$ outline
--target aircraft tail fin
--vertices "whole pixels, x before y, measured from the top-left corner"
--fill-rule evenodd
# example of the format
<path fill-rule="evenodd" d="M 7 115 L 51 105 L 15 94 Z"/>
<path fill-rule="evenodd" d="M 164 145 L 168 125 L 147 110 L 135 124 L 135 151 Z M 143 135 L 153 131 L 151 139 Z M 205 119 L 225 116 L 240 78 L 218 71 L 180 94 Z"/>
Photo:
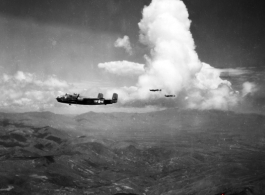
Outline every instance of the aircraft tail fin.
<path fill-rule="evenodd" d="M 101 93 L 98 94 L 98 99 L 103 99 L 103 94 Z"/>
<path fill-rule="evenodd" d="M 114 93 L 112 97 L 112 101 L 113 103 L 117 103 L 118 101 L 118 94 L 116 93 Z"/>

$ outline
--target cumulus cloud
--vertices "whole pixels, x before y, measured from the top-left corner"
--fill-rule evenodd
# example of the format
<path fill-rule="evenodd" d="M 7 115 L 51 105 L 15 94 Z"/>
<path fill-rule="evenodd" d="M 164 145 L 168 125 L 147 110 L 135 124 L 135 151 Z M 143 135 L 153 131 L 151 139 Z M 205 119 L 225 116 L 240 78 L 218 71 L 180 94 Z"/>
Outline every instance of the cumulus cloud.
<path fill-rule="evenodd" d="M 125 35 L 123 38 L 119 38 L 115 41 L 114 46 L 116 47 L 120 47 L 125 49 L 128 54 L 132 55 L 132 48 L 130 42 L 129 37 Z"/>
<path fill-rule="evenodd" d="M 1 90 L 0 99 L 0 108 L 4 109 L 7 108 L 11 110 L 15 111 L 36 110 L 54 107 L 55 99 L 57 96 L 62 94 L 62 92 L 70 87 L 68 83 L 64 81 L 60 80 L 54 75 L 46 77 L 45 79 L 39 79 L 35 74 L 19 71 L 13 75 L 3 74 L 0 78 L 0 92 Z"/>
<path fill-rule="evenodd" d="M 230 89 L 231 88 L 231 84 L 229 81 L 221 79 L 220 77 L 220 73 L 219 69 L 216 69 L 208 64 L 204 63 L 202 63 L 203 66 L 199 72 L 195 74 L 195 77 L 193 85 L 196 88 L 203 90 L 213 89 L 217 89 L 221 84 L 227 85 Z"/>
<path fill-rule="evenodd" d="M 190 25 L 190 21 L 188 18 L 188 12 L 183 2 L 176 0 L 163 0 L 161 1 L 153 0 L 149 6 L 144 8 L 143 13 L 143 17 L 139 24 L 140 32 L 140 40 L 143 44 L 147 44 L 151 49 L 151 64 L 147 73 L 139 78 L 138 86 L 141 88 L 151 87 L 152 88 L 156 87 L 165 89 L 166 93 L 177 94 L 184 88 L 189 85 L 189 82 L 192 76 L 199 71 L 202 65 L 199 60 L 197 54 L 194 50 L 195 46 L 192 36 L 189 30 Z"/>
<path fill-rule="evenodd" d="M 243 97 L 249 94 L 252 95 L 258 90 L 256 84 L 251 82 L 244 82 L 242 86 L 243 87 L 242 92 Z"/>
<path fill-rule="evenodd" d="M 143 13 L 143 17 L 139 24 L 140 32 L 140 41 L 151 49 L 150 56 L 148 60 L 149 65 L 144 74 L 140 76 L 136 85 L 137 90 L 130 91 L 126 90 L 123 92 L 128 94 L 126 95 L 138 99 L 152 99 L 159 96 L 155 93 L 150 93 L 148 89 L 155 88 L 162 88 L 165 93 L 173 94 L 177 94 L 185 87 L 189 86 L 190 80 L 195 73 L 199 71 L 202 66 L 195 51 L 194 52 L 195 46 L 191 34 L 189 30 L 190 22 L 188 18 L 188 13 L 182 1 L 174 0 L 163 0 L 161 1 L 153 0 L 149 6 L 144 8 Z"/>
<path fill-rule="evenodd" d="M 114 74 L 126 76 L 133 75 L 139 75 L 143 74 L 145 70 L 144 69 L 144 64 L 134 63 L 136 62 L 122 61 L 113 61 L 115 62 L 111 62 L 101 63 L 97 65 L 99 66 L 97 67 L 102 68 L 109 72 Z"/>
<path fill-rule="evenodd" d="M 190 87 L 186 89 L 187 95 L 185 99 L 187 104 L 186 103 L 187 108 L 206 109 L 212 109 L 229 110 L 239 102 L 240 98 L 239 93 L 232 89 L 232 84 L 228 81 L 220 78 L 221 71 L 212 67 L 208 64 L 202 63 L 203 66 L 199 72 L 195 74 L 195 78 L 194 78 Z"/>
<path fill-rule="evenodd" d="M 144 102 L 145 105 L 151 102 L 152 106 L 155 101 L 159 104 L 164 96 L 164 94 L 172 94 L 176 95 L 175 102 L 187 108 L 206 109 L 214 109 L 229 110 L 238 104 L 245 95 L 254 91 L 255 87 L 248 83 L 243 84 L 243 88 L 242 92 L 235 91 L 230 81 L 222 79 L 221 76 L 237 76 L 250 73 L 245 68 L 229 69 L 217 69 L 207 64 L 200 61 L 195 50 L 195 44 L 190 29 L 191 22 L 188 17 L 188 11 L 182 0 L 152 0 L 151 4 L 143 9 L 143 17 L 138 24 L 140 29 L 140 43 L 147 45 L 150 50 L 150 54 L 146 55 L 148 65 L 144 73 L 139 76 L 138 81 L 134 86 L 110 90 L 111 93 L 115 91 L 120 94 L 120 102 L 126 105 L 130 105 L 134 102 Z M 119 72 L 126 71 L 125 67 L 121 66 L 113 71 L 108 68 L 108 71 L 116 74 Z M 162 89 L 163 94 L 150 92 L 149 89 Z M 101 68 L 107 68 L 100 64 Z"/>

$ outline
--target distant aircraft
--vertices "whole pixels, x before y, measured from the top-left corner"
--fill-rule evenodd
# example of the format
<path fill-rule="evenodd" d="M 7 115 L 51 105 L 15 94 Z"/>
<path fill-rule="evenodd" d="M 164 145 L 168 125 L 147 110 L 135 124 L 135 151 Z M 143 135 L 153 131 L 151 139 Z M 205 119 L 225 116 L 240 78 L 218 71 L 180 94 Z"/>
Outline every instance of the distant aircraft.
<path fill-rule="evenodd" d="M 73 104 L 90 105 L 104 105 L 108 104 L 117 103 L 118 99 L 118 94 L 114 93 L 112 97 L 112 99 L 105 99 L 103 98 L 103 94 L 101 93 L 98 94 L 98 98 L 89 98 L 83 97 L 78 94 L 74 93 L 73 95 L 69 94 L 66 94 L 60 97 L 57 97 L 56 100 L 61 103 L 65 103 L 70 105 Z"/>
<path fill-rule="evenodd" d="M 175 95 L 165 95 L 165 97 L 175 97 Z"/>
<path fill-rule="evenodd" d="M 149 90 L 153 92 L 158 91 L 162 91 L 162 89 L 151 89 Z"/>

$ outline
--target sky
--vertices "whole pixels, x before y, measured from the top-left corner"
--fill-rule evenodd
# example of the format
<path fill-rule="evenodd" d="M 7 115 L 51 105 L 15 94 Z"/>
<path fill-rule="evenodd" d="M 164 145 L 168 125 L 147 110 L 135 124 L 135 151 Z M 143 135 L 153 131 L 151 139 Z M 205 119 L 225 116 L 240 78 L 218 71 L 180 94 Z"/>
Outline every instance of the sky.
<path fill-rule="evenodd" d="M 45 0 L 0 0 L 0 87 L 1 91 L 0 112 L 52 111 L 56 113 L 77 114 L 89 111 L 110 112 L 116 111 L 141 112 L 156 110 L 172 107 L 177 107 L 193 109 L 209 109 L 232 110 L 240 112 L 248 112 L 265 113 L 265 93 L 262 89 L 265 85 L 264 75 L 265 71 L 265 59 L 264 54 L 265 40 L 264 36 L 265 28 L 264 24 L 265 16 L 263 12 L 265 5 L 260 1 L 236 0 L 202 0 L 198 1 L 190 0 L 152 0 Z M 55 98 L 59 95 L 70 92 L 80 93 L 85 96 L 96 97 L 98 93 L 103 92 L 106 98 L 111 98 L 112 92 L 118 92 L 120 101 L 117 105 L 97 106 L 64 105 L 56 102 Z M 161 93 L 149 93 L 149 87 L 158 88 L 163 88 Z M 165 98 L 164 94 L 175 94 L 176 98 Z"/>

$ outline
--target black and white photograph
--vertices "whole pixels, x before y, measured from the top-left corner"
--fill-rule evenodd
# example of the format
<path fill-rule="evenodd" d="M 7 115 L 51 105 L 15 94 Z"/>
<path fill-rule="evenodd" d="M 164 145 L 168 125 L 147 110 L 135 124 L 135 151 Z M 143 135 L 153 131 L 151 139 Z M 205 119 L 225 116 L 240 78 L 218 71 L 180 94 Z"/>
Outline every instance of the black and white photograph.
<path fill-rule="evenodd" d="M 0 0 L 0 194 L 7 195 L 196 195 L 265 195 L 265 2 L 257 0 L 61 0 Z"/>

